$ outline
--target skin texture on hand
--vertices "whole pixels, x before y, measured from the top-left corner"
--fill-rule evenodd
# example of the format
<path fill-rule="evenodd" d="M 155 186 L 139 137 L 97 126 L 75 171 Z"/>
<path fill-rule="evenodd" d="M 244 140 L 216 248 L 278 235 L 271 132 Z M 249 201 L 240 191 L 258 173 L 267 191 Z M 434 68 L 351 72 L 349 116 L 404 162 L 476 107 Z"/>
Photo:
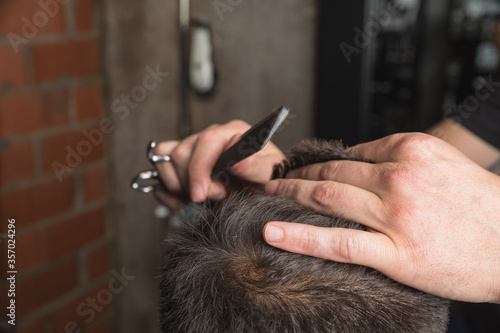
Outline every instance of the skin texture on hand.
<path fill-rule="evenodd" d="M 263 231 L 266 241 L 273 246 L 289 251 L 337 261 L 369 266 L 402 283 L 432 294 L 452 299 L 473 302 L 500 302 L 500 177 L 483 169 L 453 147 L 441 140 L 424 134 L 398 134 L 350 148 L 355 155 L 376 162 L 336 161 L 311 165 L 289 172 L 286 179 L 272 181 L 266 185 L 266 192 L 271 195 L 277 195 L 294 200 L 307 207 L 355 221 L 368 227 L 368 231 L 340 229 L 328 229 L 275 221 L 268 223 Z"/>
<path fill-rule="evenodd" d="M 222 125 L 212 125 L 201 132 L 188 137 L 181 141 L 168 141 L 162 142 L 155 148 L 155 153 L 169 155 L 171 156 L 171 162 L 160 162 L 155 164 L 167 189 L 154 193 L 158 200 L 166 205 L 171 209 L 177 209 L 189 201 L 201 202 L 208 198 L 216 200 L 224 198 L 227 194 L 227 189 L 219 183 L 211 180 L 211 172 L 221 154 L 241 137 L 251 126 L 240 120 L 234 120 Z M 253 189 L 263 191 L 264 186 L 270 179 L 274 164 L 279 163 L 285 158 L 283 154 L 273 143 L 269 142 L 263 150 L 235 165 L 230 169 L 231 173 L 246 182 L 251 184 Z"/>

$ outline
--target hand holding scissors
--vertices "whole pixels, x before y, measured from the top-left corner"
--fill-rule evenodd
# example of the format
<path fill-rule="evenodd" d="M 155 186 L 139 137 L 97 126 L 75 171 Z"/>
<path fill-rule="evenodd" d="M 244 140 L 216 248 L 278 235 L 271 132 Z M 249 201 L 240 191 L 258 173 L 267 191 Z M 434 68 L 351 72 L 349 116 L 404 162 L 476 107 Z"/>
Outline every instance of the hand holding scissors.
<path fill-rule="evenodd" d="M 225 177 L 227 171 L 231 168 L 231 173 L 240 178 L 262 186 L 269 180 L 273 165 L 282 161 L 284 156 L 278 148 L 271 143 L 264 148 L 288 114 L 289 109 L 282 106 L 242 135 L 241 134 L 250 126 L 241 121 L 234 121 L 224 125 L 214 125 L 202 132 L 189 137 L 181 142 L 175 141 L 163 142 L 157 145 L 153 141 L 148 148 L 147 154 L 148 158 L 157 169 L 142 172 L 135 177 L 132 183 L 132 188 L 145 193 L 154 192 L 156 196 L 172 208 L 177 208 L 180 204 L 188 201 L 186 197 L 188 193 L 193 201 L 200 202 L 209 197 L 224 197 L 225 189 L 220 183 L 220 179 Z M 145 185 L 144 180 L 159 181 L 155 184 Z M 264 150 L 254 158 L 245 160 L 260 150 Z"/>

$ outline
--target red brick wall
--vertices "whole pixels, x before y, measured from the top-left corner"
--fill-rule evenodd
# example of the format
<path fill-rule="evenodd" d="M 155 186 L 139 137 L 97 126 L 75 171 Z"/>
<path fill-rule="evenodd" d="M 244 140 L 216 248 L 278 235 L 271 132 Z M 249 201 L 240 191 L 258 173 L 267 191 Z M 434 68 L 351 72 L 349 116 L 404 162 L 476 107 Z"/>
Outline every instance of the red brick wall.
<path fill-rule="evenodd" d="M 106 207 L 107 203 L 105 145 L 97 134 L 93 141 L 84 134 L 96 128 L 104 114 L 101 73 L 97 2 L 93 0 L 0 0 L 0 214 L 2 241 L 0 257 L 2 323 L 6 319 L 5 312 L 7 290 L 5 282 L 7 256 L 6 235 L 8 219 L 15 219 L 16 233 L 16 327 L 17 332 L 110 332 L 112 312 L 110 304 L 99 304 L 91 317 L 90 301 L 106 289 L 110 280 L 109 247 L 111 236 L 106 224 Z M 0 326 L 0 330 L 14 328 L 8 325 Z"/>

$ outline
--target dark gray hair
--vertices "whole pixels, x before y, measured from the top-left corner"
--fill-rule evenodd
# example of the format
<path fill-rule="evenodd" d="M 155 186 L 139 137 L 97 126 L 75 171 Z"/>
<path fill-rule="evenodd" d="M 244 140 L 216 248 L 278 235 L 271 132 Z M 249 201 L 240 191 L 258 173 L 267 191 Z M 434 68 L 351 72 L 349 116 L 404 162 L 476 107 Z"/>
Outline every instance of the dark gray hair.
<path fill-rule="evenodd" d="M 364 225 L 319 213 L 305 208 L 291 201 L 263 195 L 252 195 L 241 192 L 232 195 L 220 203 L 213 209 L 203 212 L 196 223 L 186 223 L 181 231 L 173 234 L 168 238 L 162 267 L 160 316 L 162 332 L 340 332 L 344 333 L 375 332 L 413 332 L 432 333 L 445 332 L 448 321 L 448 301 L 416 290 L 398 283 L 370 268 L 291 253 L 274 248 L 265 243 L 262 234 L 263 226 L 270 221 L 287 221 L 325 227 L 335 227 L 365 230 Z M 316 156 L 328 155 L 328 159 L 356 159 L 347 153 L 339 143 L 307 141 L 294 150 L 292 159 L 276 169 L 276 176 L 283 176 L 289 169 L 318 161 Z"/>

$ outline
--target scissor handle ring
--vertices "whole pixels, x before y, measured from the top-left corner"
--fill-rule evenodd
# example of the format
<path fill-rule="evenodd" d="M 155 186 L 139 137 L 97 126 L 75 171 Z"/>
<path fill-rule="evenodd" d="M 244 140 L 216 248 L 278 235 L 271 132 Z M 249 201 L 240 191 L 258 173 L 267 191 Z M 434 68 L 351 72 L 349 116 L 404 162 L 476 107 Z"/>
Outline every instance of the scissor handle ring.
<path fill-rule="evenodd" d="M 149 160 L 153 165 L 158 162 L 170 162 L 172 158 L 168 155 L 164 155 L 154 154 L 154 149 L 157 145 L 156 141 L 152 140 L 148 146 L 147 153 L 147 157 Z"/>
<path fill-rule="evenodd" d="M 141 185 L 140 182 L 144 180 L 158 179 L 159 176 L 157 171 L 155 170 L 147 170 L 149 171 L 144 171 L 139 173 L 132 181 L 131 184 L 131 188 L 137 191 L 144 193 L 148 193 L 160 190 L 161 188 L 161 184 L 149 185 Z"/>

